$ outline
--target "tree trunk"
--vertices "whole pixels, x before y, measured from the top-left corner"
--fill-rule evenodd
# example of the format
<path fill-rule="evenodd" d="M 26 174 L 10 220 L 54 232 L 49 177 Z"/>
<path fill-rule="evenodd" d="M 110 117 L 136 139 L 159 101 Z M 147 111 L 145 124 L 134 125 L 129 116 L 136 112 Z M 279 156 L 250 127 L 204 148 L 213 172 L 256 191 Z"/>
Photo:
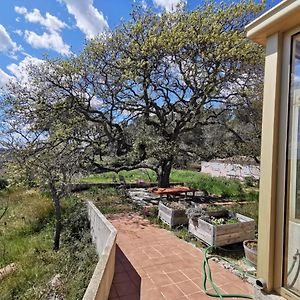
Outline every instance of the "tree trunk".
<path fill-rule="evenodd" d="M 55 224 L 55 228 L 53 244 L 53 250 L 58 251 L 60 246 L 60 238 L 62 226 L 61 223 L 61 209 L 60 200 L 56 189 L 54 185 L 52 184 L 51 183 L 50 187 L 52 199 L 54 205 L 55 213 L 55 220 L 56 220 Z"/>
<path fill-rule="evenodd" d="M 173 162 L 173 158 L 171 158 L 169 159 L 163 160 L 160 166 L 159 165 L 158 176 L 158 186 L 161 187 L 169 187 L 170 185 L 170 175 L 172 168 Z"/>

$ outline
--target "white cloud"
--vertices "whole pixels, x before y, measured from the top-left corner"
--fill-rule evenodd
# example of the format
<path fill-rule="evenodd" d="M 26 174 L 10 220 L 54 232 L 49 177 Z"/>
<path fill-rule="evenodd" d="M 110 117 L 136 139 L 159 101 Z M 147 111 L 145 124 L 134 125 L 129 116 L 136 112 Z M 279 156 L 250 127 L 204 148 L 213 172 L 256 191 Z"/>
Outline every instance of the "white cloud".
<path fill-rule="evenodd" d="M 0 70 L 0 89 L 5 89 L 6 86 L 13 77 L 9 75 L 1 69 Z"/>
<path fill-rule="evenodd" d="M 19 85 L 20 84 L 26 86 L 28 86 L 29 78 L 28 71 L 28 67 L 32 65 L 37 65 L 42 63 L 44 62 L 43 60 L 27 55 L 22 61 L 17 64 L 11 64 L 7 66 L 7 70 L 9 70 L 10 74 L 7 73 L 1 69 L 0 70 L 0 96 L 3 91 L 7 90 L 7 85 L 11 80 L 12 82 L 17 81 Z"/>
<path fill-rule="evenodd" d="M 16 6 L 15 8 L 15 12 L 19 13 L 20 14 L 26 14 L 27 13 L 27 9 L 24 7 L 20 7 Z"/>
<path fill-rule="evenodd" d="M 43 60 L 27 55 L 19 64 L 11 64 L 7 66 L 7 68 L 11 73 L 14 76 L 10 76 L 10 78 L 14 78 L 18 80 L 20 82 L 27 83 L 28 81 L 28 67 L 32 65 L 38 65 L 44 62 Z"/>
<path fill-rule="evenodd" d="M 186 4 L 187 1 L 177 0 L 153 0 L 153 2 L 155 6 L 160 7 L 164 9 L 168 12 L 174 11 L 179 6 L 177 5 L 182 4 L 180 3 Z"/>
<path fill-rule="evenodd" d="M 20 36 L 24 35 L 23 34 L 22 30 L 18 30 L 20 29 L 16 30 L 13 32 Z"/>
<path fill-rule="evenodd" d="M 38 9 L 34 9 L 30 12 L 24 7 L 20 7 L 16 6 L 15 9 L 16 12 L 23 15 L 28 22 L 32 23 L 36 23 L 41 25 L 45 27 L 48 31 L 52 32 L 55 31 L 59 31 L 64 28 L 67 27 L 67 24 L 56 17 L 47 12 L 46 11 L 45 17 L 41 15 L 40 11 Z"/>
<path fill-rule="evenodd" d="M 69 13 L 75 17 L 77 27 L 86 35 L 86 38 L 90 39 L 103 32 L 109 27 L 108 24 L 103 15 L 103 13 L 93 6 L 93 0 L 63 0 L 67 7 Z"/>
<path fill-rule="evenodd" d="M 55 31 L 49 33 L 45 32 L 41 35 L 36 34 L 36 33 L 31 31 L 25 30 L 25 40 L 34 48 L 41 48 L 50 49 L 55 51 L 63 55 L 67 55 L 67 56 L 71 54 L 70 47 L 69 45 L 65 44 L 60 34 Z"/>
<path fill-rule="evenodd" d="M 13 53 L 20 49 L 22 47 L 16 46 L 18 45 L 14 42 L 12 40 L 9 35 L 4 26 L 0 24 L 0 52 L 7 53 Z"/>

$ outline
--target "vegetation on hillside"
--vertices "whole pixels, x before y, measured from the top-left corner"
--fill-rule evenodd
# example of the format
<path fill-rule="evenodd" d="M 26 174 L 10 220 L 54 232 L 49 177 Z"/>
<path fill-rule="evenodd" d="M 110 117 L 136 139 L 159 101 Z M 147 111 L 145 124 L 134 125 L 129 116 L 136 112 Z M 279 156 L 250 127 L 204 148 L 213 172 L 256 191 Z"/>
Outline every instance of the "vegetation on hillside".
<path fill-rule="evenodd" d="M 17 189 L 19 190 L 4 191 L 0 192 L 0 203 L 8 201 L 9 205 L 8 211 L 0 221 L 0 268 L 12 263 L 16 264 L 17 268 L 16 272 L 4 278 L 0 283 L 0 300 L 23 299 L 49 299 L 50 295 L 58 294 L 69 300 L 81 299 L 92 275 L 97 261 L 97 257 L 94 246 L 91 241 L 85 205 L 75 198 L 64 199 L 62 203 L 63 213 L 65 219 L 63 223 L 62 246 L 58 252 L 52 251 L 53 226 L 55 221 L 51 200 L 46 196 L 35 190 Z M 56 287 L 51 286 L 51 281 L 56 276 L 59 283 Z"/>
<path fill-rule="evenodd" d="M 256 188 L 249 188 L 238 180 L 221 177 L 215 177 L 195 171 L 189 170 L 172 170 L 170 177 L 170 181 L 176 183 L 183 183 L 198 190 L 202 191 L 208 195 L 214 196 L 218 196 L 226 198 L 231 198 L 250 201 L 254 200 L 258 200 L 258 192 Z M 148 182 L 155 182 L 156 180 L 155 172 L 148 169 L 138 169 L 140 170 L 126 171 L 122 171 L 118 174 L 125 178 L 126 183 L 135 183 L 141 180 Z M 104 174 L 89 176 L 82 179 L 83 182 L 92 183 L 111 183 L 115 180 L 119 182 L 117 173 L 109 172 Z"/>

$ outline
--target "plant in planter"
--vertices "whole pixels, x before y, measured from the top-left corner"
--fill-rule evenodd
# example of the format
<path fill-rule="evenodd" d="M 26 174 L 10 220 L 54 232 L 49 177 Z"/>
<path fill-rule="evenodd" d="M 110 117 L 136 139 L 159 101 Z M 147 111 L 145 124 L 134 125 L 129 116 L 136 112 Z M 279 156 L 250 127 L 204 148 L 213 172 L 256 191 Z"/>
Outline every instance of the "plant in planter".
<path fill-rule="evenodd" d="M 192 234 L 200 239 L 209 245 L 213 245 L 222 246 L 231 244 L 241 242 L 246 239 L 250 239 L 254 238 L 255 234 L 255 224 L 254 220 L 250 218 L 240 214 L 235 213 L 231 211 L 225 210 L 208 212 L 205 208 L 192 208 L 187 210 L 187 214 L 189 221 L 189 230 Z"/>
<path fill-rule="evenodd" d="M 257 240 L 245 240 L 243 243 L 244 250 L 246 259 L 253 265 L 256 266 L 257 264 Z"/>
<path fill-rule="evenodd" d="M 186 210 L 189 206 L 189 204 L 185 201 L 160 201 L 159 204 L 159 208 L 158 217 L 165 223 L 172 227 L 176 225 L 184 225 L 188 223 L 188 219 L 186 215 Z"/>

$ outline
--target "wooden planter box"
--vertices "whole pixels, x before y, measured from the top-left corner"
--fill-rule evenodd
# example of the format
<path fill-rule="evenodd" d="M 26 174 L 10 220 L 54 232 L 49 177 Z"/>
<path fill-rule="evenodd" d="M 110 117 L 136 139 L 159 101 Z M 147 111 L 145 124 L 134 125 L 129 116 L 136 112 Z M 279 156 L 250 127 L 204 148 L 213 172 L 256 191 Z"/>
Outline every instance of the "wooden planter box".
<path fill-rule="evenodd" d="M 160 201 L 159 204 L 159 208 L 158 217 L 165 223 L 172 227 L 176 225 L 183 225 L 188 223 L 188 219 L 186 215 L 186 210 L 184 209 L 178 209 L 180 210 L 170 208 L 165 205 Z"/>
<path fill-rule="evenodd" d="M 189 219 L 189 232 L 191 233 L 209 245 L 218 246 L 222 246 L 240 242 L 246 240 L 255 238 L 255 224 L 254 220 L 250 218 L 240 214 L 229 211 L 229 215 L 237 217 L 239 221 L 237 224 L 213 225 L 200 218 L 196 219 Z M 210 212 L 209 215 L 216 217 L 223 217 L 219 214 L 224 213 L 224 212 Z"/>

